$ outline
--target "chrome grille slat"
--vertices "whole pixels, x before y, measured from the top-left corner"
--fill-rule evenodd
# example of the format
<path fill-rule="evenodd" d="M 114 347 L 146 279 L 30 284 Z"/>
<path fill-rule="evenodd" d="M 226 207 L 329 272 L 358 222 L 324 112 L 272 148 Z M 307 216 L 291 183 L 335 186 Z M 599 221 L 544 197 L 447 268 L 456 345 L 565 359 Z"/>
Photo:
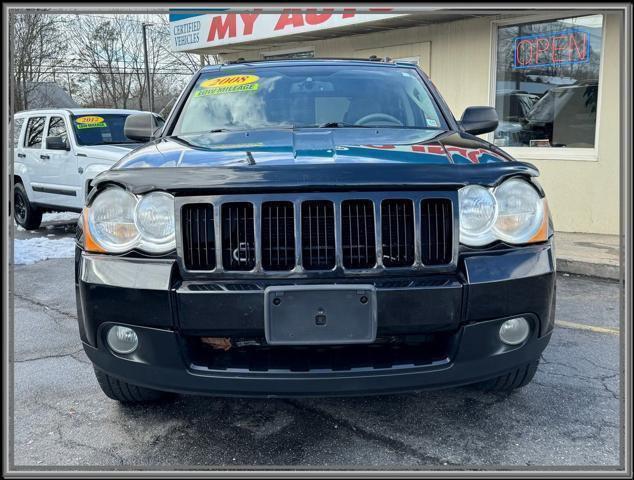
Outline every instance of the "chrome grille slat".
<path fill-rule="evenodd" d="M 261 220 L 262 230 L 261 234 L 262 264 L 263 270 L 268 271 L 288 271 L 293 269 L 295 265 L 295 249 L 293 204 L 290 202 L 263 202 L 261 209 Z"/>
<path fill-rule="evenodd" d="M 190 197 L 176 197 L 177 253 L 179 263 L 188 275 L 215 277 L 226 271 L 236 278 L 246 278 L 255 274 L 283 277 L 310 277 L 315 270 L 324 278 L 345 275 L 398 274 L 413 270 L 450 271 L 456 269 L 458 249 L 457 229 L 458 225 L 457 192 L 386 192 L 351 192 L 316 193 L 203 195 Z"/>
<path fill-rule="evenodd" d="M 371 200 L 346 200 L 342 203 L 341 226 L 342 234 L 343 264 L 344 268 L 349 269 L 374 268 L 376 262 L 376 248 L 374 232 L 374 217 Z"/>
<path fill-rule="evenodd" d="M 423 265 L 440 265 L 448 263 L 451 259 L 451 250 L 447 251 L 447 245 L 451 245 L 453 240 L 451 212 L 451 202 L 447 199 L 430 198 L 422 200 L 421 211 L 421 237 L 424 246 L 422 260 Z"/>
<path fill-rule="evenodd" d="M 255 250 L 256 250 L 254 214 L 254 207 L 252 203 L 244 202 L 226 203 L 222 205 L 222 262 L 225 270 L 251 270 L 255 268 L 256 264 Z"/>
<path fill-rule="evenodd" d="M 183 207 L 182 214 L 185 220 L 183 228 L 184 241 L 189 247 L 184 258 L 185 263 L 189 269 L 204 269 L 209 270 L 215 268 L 215 256 L 210 260 L 208 254 L 209 251 L 214 249 L 215 245 L 213 240 L 214 236 L 213 206 L 207 204 L 190 204 Z M 212 240 L 208 239 L 211 235 Z M 203 232 L 201 235 L 201 228 Z"/>
<path fill-rule="evenodd" d="M 333 202 L 326 200 L 310 200 L 302 203 L 302 230 L 303 268 L 307 270 L 329 270 L 335 267 L 335 261 L 334 212 L 334 206 Z"/>
<path fill-rule="evenodd" d="M 383 256 L 383 265 L 388 268 L 393 267 L 401 267 L 412 266 L 415 262 L 414 240 L 413 236 L 414 230 L 414 223 L 413 206 L 411 200 L 407 199 L 390 199 L 383 201 L 381 208 L 381 214 L 383 218 L 382 248 Z"/>

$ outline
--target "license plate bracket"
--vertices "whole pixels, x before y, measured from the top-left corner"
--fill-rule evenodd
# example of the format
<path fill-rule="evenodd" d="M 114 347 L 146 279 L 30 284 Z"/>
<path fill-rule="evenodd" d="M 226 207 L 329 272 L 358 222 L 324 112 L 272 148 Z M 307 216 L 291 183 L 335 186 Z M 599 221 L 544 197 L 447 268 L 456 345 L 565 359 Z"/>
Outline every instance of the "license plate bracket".
<path fill-rule="evenodd" d="M 268 344 L 275 345 L 314 345 L 372 343 L 376 340 L 377 322 L 376 291 L 374 285 L 299 285 L 266 287 L 264 294 L 264 309 L 265 337 Z"/>

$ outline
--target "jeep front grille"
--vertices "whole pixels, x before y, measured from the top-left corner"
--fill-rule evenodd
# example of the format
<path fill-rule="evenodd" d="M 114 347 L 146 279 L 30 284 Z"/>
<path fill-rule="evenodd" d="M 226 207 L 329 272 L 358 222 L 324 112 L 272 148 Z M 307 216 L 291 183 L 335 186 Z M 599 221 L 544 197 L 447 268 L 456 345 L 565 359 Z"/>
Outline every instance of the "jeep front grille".
<path fill-rule="evenodd" d="M 213 270 L 216 266 L 216 262 L 214 220 L 214 214 L 213 207 L 208 204 L 187 204 L 182 207 L 181 214 L 183 253 L 184 251 L 183 260 L 186 268 L 190 270 Z"/>
<path fill-rule="evenodd" d="M 413 203 L 409 200 L 391 199 L 382 201 L 381 211 L 382 219 L 382 230 L 383 264 L 387 267 L 398 267 L 411 266 L 415 260 L 413 209 Z"/>
<path fill-rule="evenodd" d="M 224 268 L 230 270 L 252 270 L 255 266 L 255 244 L 253 204 L 246 202 L 238 203 L 226 203 L 222 205 L 222 254 Z"/>
<path fill-rule="evenodd" d="M 446 199 L 427 199 L 422 202 L 421 214 L 422 216 L 422 230 L 421 234 L 422 242 L 422 247 L 421 251 L 423 264 L 428 265 L 439 265 L 448 263 L 451 259 L 452 253 L 450 246 L 452 243 L 452 232 L 451 223 L 447 220 L 451 218 L 451 202 Z"/>
<path fill-rule="evenodd" d="M 376 263 L 376 250 L 374 228 L 375 224 L 373 210 L 373 203 L 369 200 L 347 200 L 342 202 L 341 229 L 342 236 L 343 264 L 346 269 L 363 268 L 372 268 Z"/>
<path fill-rule="evenodd" d="M 291 270 L 295 265 L 295 241 L 294 210 L 292 202 L 285 201 L 281 202 L 266 202 L 262 204 L 261 238 L 262 250 L 262 265 L 264 270 L 271 271 L 280 271 Z"/>
<path fill-rule="evenodd" d="M 454 231 L 457 227 L 456 192 L 389 192 L 357 193 L 336 193 L 276 194 L 176 197 L 178 233 L 177 254 L 185 271 L 205 273 L 212 276 L 227 271 L 239 276 L 257 273 L 280 276 L 309 277 L 318 272 L 319 276 L 395 273 L 411 270 L 446 271 L 455 268 L 457 256 L 457 239 Z"/>
<path fill-rule="evenodd" d="M 302 218 L 302 243 L 303 267 L 307 270 L 329 270 L 335 267 L 334 208 L 333 202 L 327 201 L 307 201 L 302 204 L 301 216 Z"/>

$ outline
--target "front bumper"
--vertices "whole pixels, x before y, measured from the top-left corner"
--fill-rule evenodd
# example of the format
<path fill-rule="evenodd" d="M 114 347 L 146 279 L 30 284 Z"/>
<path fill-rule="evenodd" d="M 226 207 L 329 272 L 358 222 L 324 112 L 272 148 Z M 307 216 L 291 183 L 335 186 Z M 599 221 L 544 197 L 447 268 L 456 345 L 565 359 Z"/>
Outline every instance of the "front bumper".
<path fill-rule="evenodd" d="M 451 275 L 419 275 L 395 279 L 376 279 L 379 336 L 391 336 L 441 333 L 450 339 L 446 356 L 418 365 L 401 364 L 385 368 L 352 368 L 344 371 L 317 369 L 302 372 L 282 369 L 254 370 L 247 368 L 208 368 L 193 361 L 185 339 L 197 336 L 263 336 L 264 286 L 285 282 L 268 280 L 212 282 L 182 279 L 174 260 L 127 259 L 87 254 L 78 250 L 76 255 L 77 301 L 80 333 L 86 353 L 97 368 L 128 382 L 160 390 L 203 394 L 249 396 L 306 396 L 372 394 L 461 385 L 480 381 L 503 374 L 538 358 L 548 343 L 553 326 L 555 291 L 555 265 L 551 242 L 529 247 L 462 254 L 458 271 Z M 135 328 L 139 338 L 139 349 L 131 355 L 115 355 L 105 344 L 105 332 L 114 322 Z M 519 315 L 529 318 L 532 333 L 526 343 L 513 347 L 500 343 L 497 333 L 502 320 Z"/>

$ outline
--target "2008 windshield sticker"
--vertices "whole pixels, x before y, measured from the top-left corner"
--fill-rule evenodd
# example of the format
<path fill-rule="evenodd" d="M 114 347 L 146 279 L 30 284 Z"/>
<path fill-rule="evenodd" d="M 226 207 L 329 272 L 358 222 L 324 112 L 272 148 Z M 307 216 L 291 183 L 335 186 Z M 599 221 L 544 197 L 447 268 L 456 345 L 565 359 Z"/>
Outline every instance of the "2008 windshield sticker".
<path fill-rule="evenodd" d="M 75 119 L 76 127 L 77 129 L 94 128 L 103 128 L 108 127 L 103 117 L 92 115 L 94 116 L 86 116 L 80 117 Z"/>
<path fill-rule="evenodd" d="M 259 87 L 258 81 L 259 77 L 255 75 L 232 75 L 206 80 L 199 85 L 200 89 L 194 93 L 194 97 L 201 97 L 213 95 L 251 91 L 256 91 Z"/>

